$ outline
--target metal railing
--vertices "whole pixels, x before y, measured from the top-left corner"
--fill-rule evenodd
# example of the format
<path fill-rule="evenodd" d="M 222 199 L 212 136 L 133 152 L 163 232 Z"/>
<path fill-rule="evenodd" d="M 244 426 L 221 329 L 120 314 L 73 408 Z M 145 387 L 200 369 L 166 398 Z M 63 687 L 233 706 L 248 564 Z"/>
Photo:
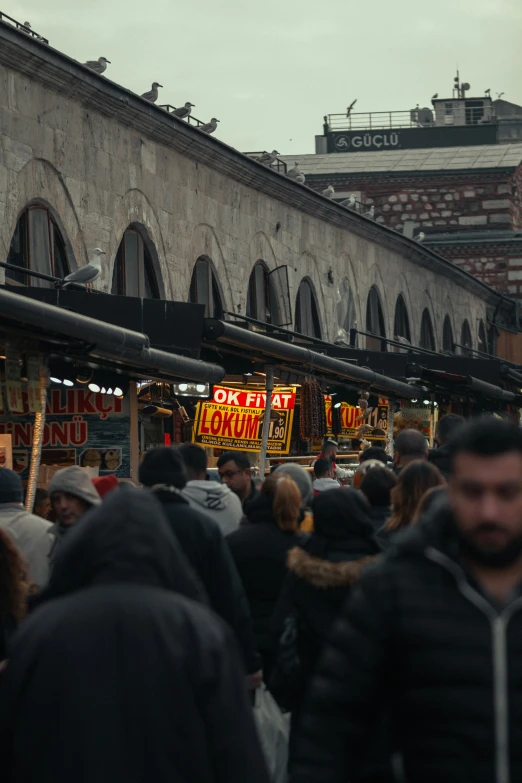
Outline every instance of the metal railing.
<path fill-rule="evenodd" d="M 40 279 L 52 283 L 55 288 L 61 288 L 64 279 L 50 275 L 34 271 L 24 267 L 4 262 L 0 262 L 0 268 L 13 271 L 20 275 L 24 275 L 26 277 Z M 69 290 L 85 291 L 85 285 L 71 282 L 67 284 Z M 16 282 L 6 276 L 5 283 L 17 286 Z M 94 293 L 101 293 L 97 291 L 93 290 Z M 23 286 L 27 284 L 19 284 Z"/>
<path fill-rule="evenodd" d="M 197 127 L 207 124 L 206 122 L 202 121 L 191 114 L 187 116 L 179 119 L 183 119 L 190 125 Z M 163 109 L 169 113 L 173 114 L 179 107 L 174 106 L 169 104 L 158 105 L 158 107 Z"/>
<path fill-rule="evenodd" d="M 287 170 L 287 165 L 284 161 L 279 158 L 277 158 L 271 165 L 267 167 L 277 171 L 282 174 L 286 176 Z M 255 160 L 261 157 L 261 156 L 271 154 L 264 150 L 263 151 L 245 152 L 243 154 L 250 158 Z"/>
<path fill-rule="evenodd" d="M 325 130 L 329 131 L 386 129 L 424 127 L 419 120 L 419 109 L 382 112 L 372 112 L 331 114 L 324 116 Z"/>
<path fill-rule="evenodd" d="M 40 35 L 31 29 L 25 26 L 23 23 L 19 22 L 6 14 L 0 11 L 0 21 L 11 26 L 13 26 L 19 31 L 40 42 L 49 45 L 49 40 Z"/>

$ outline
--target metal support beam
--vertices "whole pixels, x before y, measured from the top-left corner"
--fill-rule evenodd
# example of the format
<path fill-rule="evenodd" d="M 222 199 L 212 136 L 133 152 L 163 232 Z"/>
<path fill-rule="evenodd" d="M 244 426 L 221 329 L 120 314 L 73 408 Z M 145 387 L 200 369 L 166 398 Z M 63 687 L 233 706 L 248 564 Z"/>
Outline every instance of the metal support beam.
<path fill-rule="evenodd" d="M 270 421 L 272 394 L 274 386 L 274 366 L 270 364 L 265 366 L 266 382 L 266 396 L 264 417 L 263 422 L 260 458 L 260 473 L 262 479 L 265 475 L 266 461 Z"/>

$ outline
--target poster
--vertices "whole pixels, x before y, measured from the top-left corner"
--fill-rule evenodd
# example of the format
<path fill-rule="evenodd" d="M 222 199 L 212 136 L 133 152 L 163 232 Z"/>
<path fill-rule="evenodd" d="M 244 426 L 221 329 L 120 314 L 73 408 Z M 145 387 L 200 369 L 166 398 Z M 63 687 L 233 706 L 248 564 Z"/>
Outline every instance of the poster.
<path fill-rule="evenodd" d="M 358 407 L 342 402 L 340 410 L 341 422 L 341 430 L 336 435 L 341 438 L 354 438 L 363 423 L 357 420 L 361 410 Z M 365 423 L 376 429 L 384 430 L 386 437 L 388 430 L 388 419 L 389 411 L 388 400 L 385 398 L 379 398 L 378 404 L 373 410 Z M 327 435 L 332 437 L 335 435 L 332 428 L 332 398 L 328 394 L 325 398 L 325 402 L 327 425 Z M 364 435 L 365 440 L 381 440 L 383 435 L 372 435 L 371 432 Z"/>
<path fill-rule="evenodd" d="M 46 416 L 41 464 L 63 467 L 74 464 L 98 469 L 101 475 L 112 473 L 121 478 L 130 476 L 130 419 L 128 398 L 119 399 L 111 395 L 96 394 L 85 388 L 50 388 L 47 395 Z M 13 468 L 25 479 L 29 467 L 33 436 L 34 415 L 30 412 L 28 392 L 24 389 L 21 393 L 22 405 L 22 415 L 10 415 L 6 409 L 0 409 L 0 437 L 5 433 L 12 437 L 12 450 Z"/>
<path fill-rule="evenodd" d="M 265 410 L 266 393 L 245 388 L 229 388 L 215 385 L 212 400 L 198 403 L 193 429 L 193 442 L 203 446 L 229 450 L 259 452 L 261 448 L 262 427 Z M 267 453 L 275 455 L 283 455 L 289 453 L 296 396 L 296 387 L 275 387 L 272 396 L 272 409 L 270 419 Z"/>
<path fill-rule="evenodd" d="M 12 439 L 10 435 L 4 434 L 0 434 L 0 468 L 6 468 L 13 469 L 12 452 Z"/>

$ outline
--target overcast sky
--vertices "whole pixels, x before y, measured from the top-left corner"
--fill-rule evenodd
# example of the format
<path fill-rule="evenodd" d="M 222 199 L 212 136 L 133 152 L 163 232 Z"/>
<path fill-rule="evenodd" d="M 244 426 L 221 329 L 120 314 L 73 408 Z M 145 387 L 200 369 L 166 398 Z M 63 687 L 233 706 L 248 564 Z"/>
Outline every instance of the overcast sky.
<path fill-rule="evenodd" d="M 450 96 L 457 62 L 462 80 L 471 83 L 471 95 L 482 95 L 487 88 L 513 102 L 522 104 L 522 0 L 434 0 L 430 4 L 412 0 L 265 0 L 260 4 L 235 0 L 150 0 L 138 3 L 127 0 L 28 0 L 11 4 L 5 0 L 1 9 L 20 21 L 29 20 L 35 30 L 50 40 L 51 45 L 79 61 L 105 56 L 113 63 L 105 73 L 110 79 L 141 94 L 156 80 L 164 85 L 160 101 L 178 106 L 189 100 L 196 105 L 193 115 L 207 122 L 214 115 L 221 121 L 216 136 L 242 151 L 277 149 L 282 154 L 314 152 L 314 136 L 321 133 L 323 114 L 341 112 L 357 97 L 356 111 L 401 110 L 430 104 L 431 95 Z"/>

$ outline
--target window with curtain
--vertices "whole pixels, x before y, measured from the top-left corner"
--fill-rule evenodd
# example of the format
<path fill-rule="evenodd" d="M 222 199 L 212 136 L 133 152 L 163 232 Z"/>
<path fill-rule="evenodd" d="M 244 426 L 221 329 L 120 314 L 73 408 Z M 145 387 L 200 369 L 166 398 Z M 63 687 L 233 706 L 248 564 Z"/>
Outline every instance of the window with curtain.
<path fill-rule="evenodd" d="M 396 303 L 394 319 L 394 337 L 401 337 L 411 343 L 411 336 L 408 313 L 404 299 L 402 295 L 399 295 Z"/>
<path fill-rule="evenodd" d="M 154 271 L 152 259 L 139 232 L 129 227 L 125 232 L 117 252 L 113 271 L 112 294 L 124 296 L 130 296 L 142 298 L 159 298 L 159 291 Z"/>
<path fill-rule="evenodd" d="M 386 336 L 385 327 L 384 316 L 378 291 L 376 287 L 372 286 L 368 295 L 366 313 L 366 329 L 372 336 L 366 338 L 366 348 L 369 350 L 386 350 L 386 344 L 377 338 Z"/>
<path fill-rule="evenodd" d="M 61 278 L 65 277 L 69 272 L 65 244 L 59 228 L 46 207 L 36 204 L 26 208 L 19 217 L 12 239 L 6 263 L 22 268 Z M 51 287 L 53 283 L 26 275 L 22 271 L 6 270 L 6 282 L 37 287 Z"/>
<path fill-rule="evenodd" d="M 444 320 L 443 327 L 443 351 L 453 353 L 454 351 L 454 340 L 452 328 L 450 319 L 448 314 L 446 315 Z"/>
<path fill-rule="evenodd" d="M 433 327 L 431 317 L 428 309 L 425 308 L 422 315 L 420 337 L 420 347 L 431 351 L 435 351 L 435 341 Z"/>
<path fill-rule="evenodd" d="M 466 356 L 473 357 L 472 348 L 472 339 L 471 330 L 468 321 L 464 320 L 461 331 L 461 354 Z"/>
<path fill-rule="evenodd" d="M 295 328 L 298 333 L 317 338 L 321 338 L 321 333 L 319 316 L 315 299 L 311 284 L 307 280 L 303 280 L 299 286 L 296 303 Z"/>
<path fill-rule="evenodd" d="M 489 349 L 484 322 L 481 320 L 479 324 L 478 337 L 479 342 L 478 346 L 478 350 L 484 353 L 489 353 Z"/>
<path fill-rule="evenodd" d="M 349 282 L 347 278 L 343 278 L 340 283 L 338 292 L 337 313 L 337 318 L 338 330 L 344 330 L 348 338 L 350 334 L 350 330 L 356 326 L 356 310 L 354 297 Z"/>
<path fill-rule="evenodd" d="M 205 305 L 205 317 L 216 318 L 221 318 L 223 310 L 217 282 L 211 263 L 207 258 L 199 258 L 195 264 L 192 276 L 189 295 L 189 302 Z"/>
<path fill-rule="evenodd" d="M 268 323 L 272 323 L 272 301 L 269 276 L 267 268 L 263 262 L 259 261 L 255 265 L 250 276 L 248 288 L 246 315 L 251 318 Z"/>

